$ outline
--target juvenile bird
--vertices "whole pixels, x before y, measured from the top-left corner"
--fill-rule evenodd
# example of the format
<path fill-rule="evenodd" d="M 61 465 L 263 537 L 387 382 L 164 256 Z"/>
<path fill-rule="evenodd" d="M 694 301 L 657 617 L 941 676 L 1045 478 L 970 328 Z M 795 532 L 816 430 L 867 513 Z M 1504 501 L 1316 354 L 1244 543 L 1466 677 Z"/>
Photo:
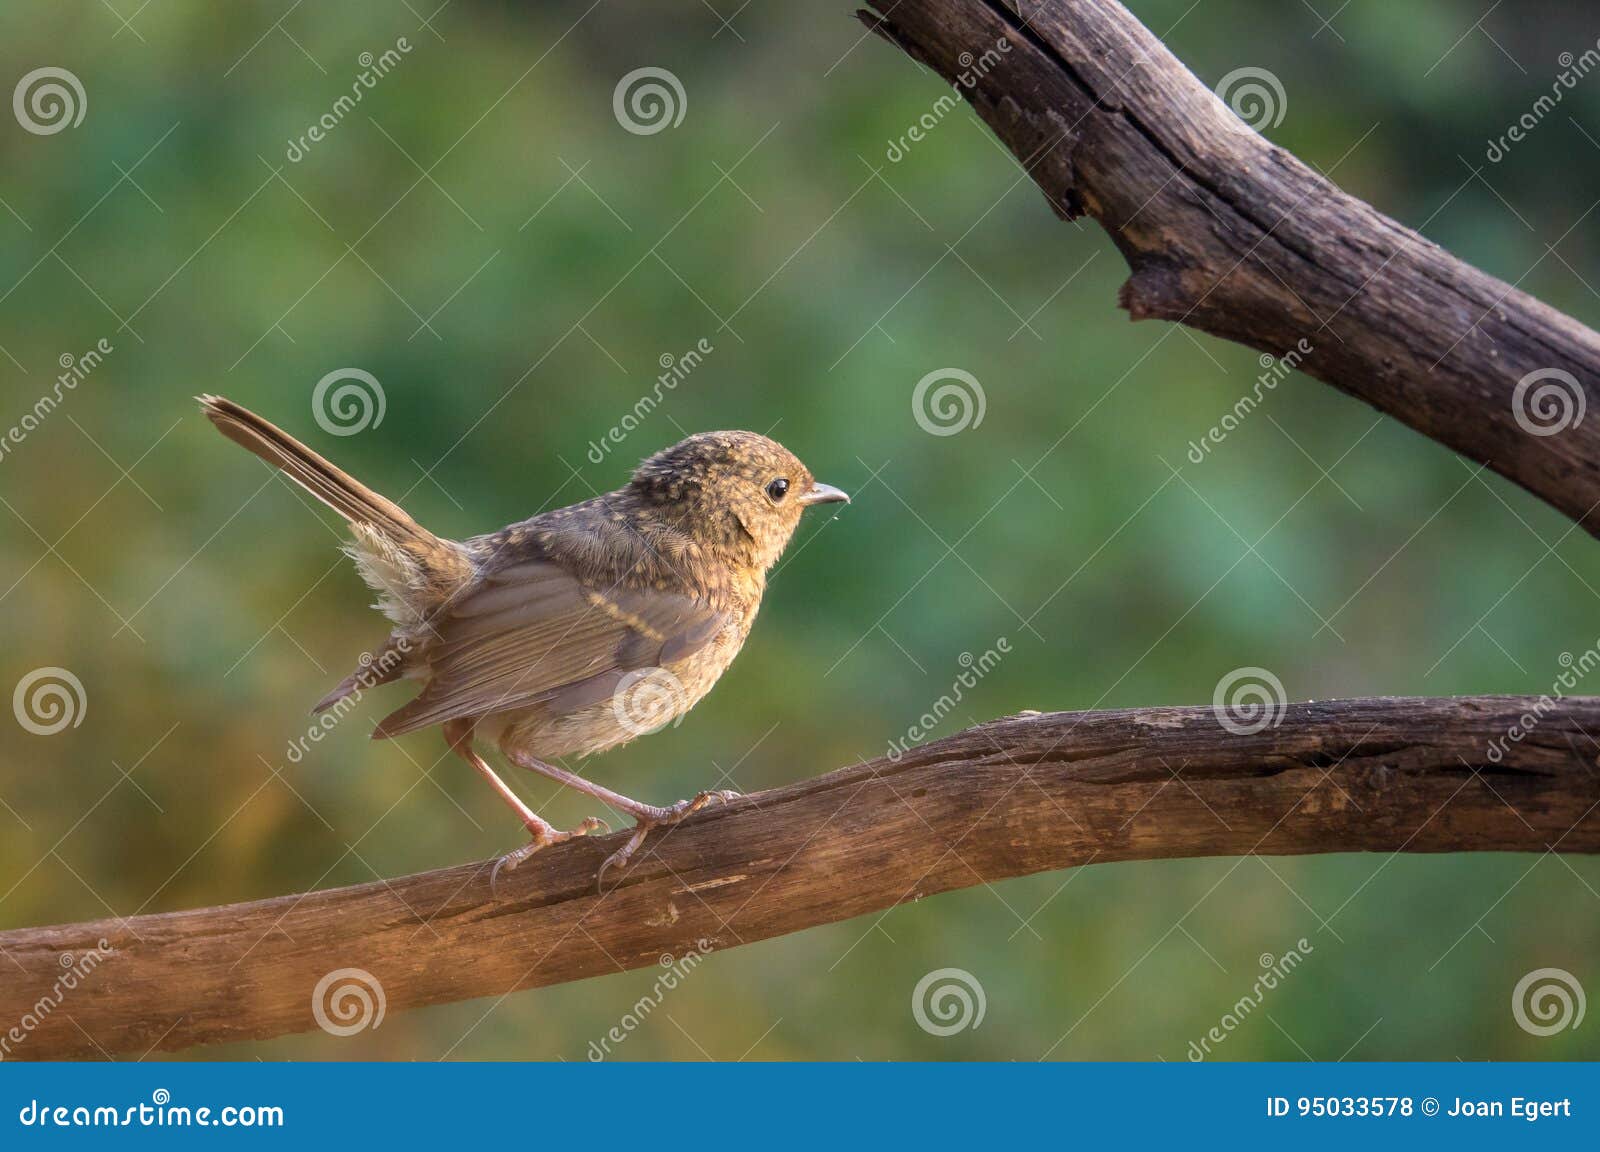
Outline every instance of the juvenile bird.
<path fill-rule="evenodd" d="M 636 820 L 633 834 L 600 868 L 624 868 L 650 831 L 737 794 L 713 790 L 663 807 L 635 801 L 549 762 L 556 757 L 597 753 L 672 722 L 705 696 L 741 649 L 760 605 L 767 577 L 808 506 L 850 500 L 843 491 L 819 482 L 791 452 L 767 437 L 741 430 L 699 433 L 642 461 L 625 488 L 459 542 L 436 537 L 394 504 L 256 414 L 222 397 L 199 396 L 203 412 L 222 433 L 279 469 L 348 522 L 354 540 L 346 549 L 393 627 L 386 641 L 362 656 L 358 668 L 313 708 L 318 713 L 357 691 L 403 678 L 422 681 L 421 693 L 380 722 L 372 737 L 387 738 L 438 724 L 450 749 L 473 766 L 522 820 L 532 841 L 497 861 L 490 883 L 543 847 L 610 827 L 591 816 L 572 831 L 559 831 L 529 808 L 474 749 L 475 740 L 495 745 L 510 761 L 606 803 Z"/>

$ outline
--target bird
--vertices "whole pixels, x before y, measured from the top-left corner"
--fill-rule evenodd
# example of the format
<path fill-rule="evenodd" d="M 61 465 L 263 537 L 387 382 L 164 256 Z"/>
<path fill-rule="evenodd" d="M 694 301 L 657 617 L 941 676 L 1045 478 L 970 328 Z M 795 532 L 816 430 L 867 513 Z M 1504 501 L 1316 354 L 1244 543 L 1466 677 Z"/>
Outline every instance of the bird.
<path fill-rule="evenodd" d="M 500 877 L 551 844 L 611 830 L 605 821 L 591 816 L 571 830 L 558 830 L 531 809 L 478 752 L 479 744 L 494 747 L 509 761 L 610 806 L 635 821 L 631 836 L 602 863 L 597 880 L 603 890 L 608 869 L 625 870 L 649 833 L 739 794 L 715 788 L 666 806 L 639 802 L 551 762 L 600 753 L 676 721 L 710 691 L 742 648 L 761 605 L 768 577 L 809 507 L 850 501 L 845 491 L 818 481 L 799 459 L 775 440 L 746 430 L 696 433 L 642 460 L 626 485 L 610 493 L 535 515 L 487 534 L 454 541 L 431 533 L 402 509 L 259 415 L 221 396 L 197 396 L 204 414 L 221 433 L 268 463 L 347 521 L 351 539 L 344 547 L 391 625 L 387 638 L 361 655 L 356 669 L 313 706 L 317 714 L 369 689 L 401 680 L 419 681 L 422 691 L 378 723 L 371 737 L 382 740 L 438 725 L 449 751 L 472 766 L 522 822 L 530 841 L 496 860 L 489 879 L 494 894 Z"/>

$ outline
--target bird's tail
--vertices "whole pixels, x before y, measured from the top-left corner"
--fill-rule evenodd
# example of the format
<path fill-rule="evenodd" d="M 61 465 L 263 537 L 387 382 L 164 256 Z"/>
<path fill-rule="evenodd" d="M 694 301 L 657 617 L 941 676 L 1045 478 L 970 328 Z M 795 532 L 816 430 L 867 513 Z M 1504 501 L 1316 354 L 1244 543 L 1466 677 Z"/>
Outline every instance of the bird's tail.
<path fill-rule="evenodd" d="M 354 524 L 366 524 L 394 542 L 436 543 L 437 538 L 417 524 L 402 508 L 367 487 L 262 417 L 227 399 L 212 394 L 197 397 L 206 416 L 225 436 L 282 470 L 309 493 Z"/>
<path fill-rule="evenodd" d="M 449 598 L 471 574 L 471 564 L 463 548 L 426 530 L 398 505 L 369 488 L 273 424 L 241 406 L 217 395 L 198 396 L 204 414 L 224 435 L 282 471 L 299 486 L 349 521 L 356 542 L 349 550 L 367 583 L 382 595 L 379 607 L 398 624 L 410 628 L 423 622 L 430 611 Z"/>

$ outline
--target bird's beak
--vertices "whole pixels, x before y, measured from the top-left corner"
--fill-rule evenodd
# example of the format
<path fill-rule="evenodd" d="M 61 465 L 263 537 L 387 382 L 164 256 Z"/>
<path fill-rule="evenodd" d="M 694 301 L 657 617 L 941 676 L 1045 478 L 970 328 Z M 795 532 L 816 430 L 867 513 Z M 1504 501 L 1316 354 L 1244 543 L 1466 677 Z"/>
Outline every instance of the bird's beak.
<path fill-rule="evenodd" d="M 801 496 L 799 502 L 801 506 L 807 507 L 815 505 L 831 503 L 850 503 L 849 495 L 836 487 L 815 481 L 810 490 Z"/>

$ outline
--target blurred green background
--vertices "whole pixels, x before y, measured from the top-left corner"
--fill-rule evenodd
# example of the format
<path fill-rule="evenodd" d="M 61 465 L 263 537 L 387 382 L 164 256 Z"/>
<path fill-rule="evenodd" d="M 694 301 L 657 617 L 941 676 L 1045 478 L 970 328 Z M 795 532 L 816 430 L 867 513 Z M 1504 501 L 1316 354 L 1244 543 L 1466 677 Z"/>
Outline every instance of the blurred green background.
<path fill-rule="evenodd" d="M 1013 649 L 938 731 L 1021 710 L 1208 702 L 1220 677 L 1243 665 L 1272 669 L 1291 697 L 1541 691 L 1600 633 L 1596 543 L 1524 493 L 1317 381 L 1294 376 L 1199 466 L 1185 452 L 1254 382 L 1257 354 L 1179 329 L 1129 322 L 1113 301 L 1126 270 L 1097 226 L 1062 224 L 964 105 L 894 163 L 885 150 L 948 89 L 852 21 L 848 5 L 601 3 L 146 4 L 20 1 L 0 14 L 5 90 L 38 66 L 70 68 L 89 101 L 82 124 L 41 136 L 0 115 L 0 427 L 16 424 L 53 385 L 59 359 L 108 340 L 114 351 L 0 462 L 0 606 L 5 691 L 41 665 L 69 668 L 85 686 L 84 722 L 51 737 L 0 724 L 0 927 L 195 907 L 481 860 L 520 842 L 500 803 L 428 733 L 375 745 L 365 733 L 405 692 L 390 689 L 293 764 L 310 705 L 381 631 L 334 528 L 199 419 L 190 396 L 215 390 L 259 409 L 448 535 L 473 534 L 621 483 L 638 458 L 694 429 L 769 429 L 856 503 L 804 525 L 733 672 L 684 723 L 587 766 L 603 782 L 663 802 L 732 776 L 751 791 L 880 754 L 999 636 Z M 1306 937 L 1315 951 L 1215 1053 L 1221 1059 L 1597 1058 L 1600 1028 L 1533 1037 L 1513 1021 L 1510 989 L 1527 970 L 1555 966 L 1600 989 L 1600 863 L 1580 858 L 1344 856 L 1119 864 L 1002 882 L 711 957 L 616 1052 L 623 1059 L 1182 1059 L 1276 957 Z M 1484 7 L 1475 0 L 1353 1 L 1139 0 L 1132 7 L 1209 85 L 1247 65 L 1278 75 L 1288 103 L 1271 137 L 1432 240 L 1585 321 L 1599 314 L 1600 79 L 1588 78 L 1498 165 L 1484 151 L 1599 33 L 1593 12 L 1554 2 Z M 581 1058 L 655 980 L 643 972 L 402 1015 L 350 1040 L 315 1034 L 198 1053 L 250 1058 Z M 949 966 L 970 971 L 987 995 L 983 1025 L 943 1039 L 917 1027 L 910 994 L 924 973 Z M 313 420 L 312 387 L 342 367 L 372 372 L 387 397 L 383 423 L 340 439 Z M 982 424 L 937 438 L 912 419 L 913 386 L 941 367 L 971 371 L 987 396 Z M 623 130 L 611 100 L 624 73 L 668 68 L 685 90 L 682 123 L 646 136 Z M 661 369 L 704 338 L 714 350 L 618 448 L 590 459 Z M 324 140 L 288 159 L 297 139 L 401 36 L 411 48 Z M 515 784 L 560 824 L 593 810 L 518 773 Z"/>

